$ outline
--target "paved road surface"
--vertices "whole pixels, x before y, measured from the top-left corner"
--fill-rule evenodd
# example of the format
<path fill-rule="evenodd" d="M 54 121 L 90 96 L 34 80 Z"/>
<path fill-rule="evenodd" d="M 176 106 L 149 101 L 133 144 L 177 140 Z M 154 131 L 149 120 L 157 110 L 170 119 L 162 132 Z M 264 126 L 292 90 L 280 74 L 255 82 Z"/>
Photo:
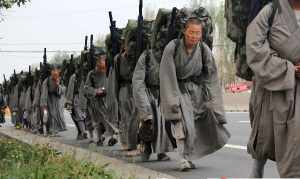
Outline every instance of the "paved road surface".
<path fill-rule="evenodd" d="M 152 161 L 143 163 L 139 162 L 136 164 L 155 170 L 162 172 L 185 179 L 191 179 L 208 178 L 219 177 L 223 176 L 228 177 L 243 178 L 248 177 L 251 168 L 252 162 L 250 155 L 247 154 L 246 150 L 246 146 L 250 132 L 250 125 L 249 120 L 248 113 L 227 113 L 228 124 L 227 127 L 230 132 L 232 136 L 227 146 L 217 152 L 199 160 L 196 160 L 197 169 L 186 172 L 178 172 L 176 159 L 177 157 L 176 153 L 169 153 L 173 161 L 165 162 L 158 162 L 154 161 L 155 156 L 152 157 Z M 79 142 L 75 140 L 76 134 L 75 126 L 73 124 L 68 114 L 66 120 L 69 130 L 66 132 L 62 133 L 62 137 L 57 139 L 65 143 L 95 150 L 97 148 L 93 145 L 89 145 L 87 141 L 83 141 Z M 275 163 L 271 161 L 268 161 L 265 170 L 265 177 L 272 178 L 279 177 L 276 167 Z M 111 150 L 111 148 L 107 147 L 102 147 L 101 152 Z M 113 155 L 117 155 L 119 147 L 116 146 L 112 149 L 116 151 Z"/>

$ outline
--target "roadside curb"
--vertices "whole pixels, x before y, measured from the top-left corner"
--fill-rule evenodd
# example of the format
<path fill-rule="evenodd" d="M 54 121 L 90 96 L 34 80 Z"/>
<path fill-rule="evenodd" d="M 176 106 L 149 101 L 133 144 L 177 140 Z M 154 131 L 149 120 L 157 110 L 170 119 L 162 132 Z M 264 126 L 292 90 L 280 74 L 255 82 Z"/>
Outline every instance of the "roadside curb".
<path fill-rule="evenodd" d="M 225 112 L 249 112 L 249 107 L 247 106 L 225 106 Z"/>
<path fill-rule="evenodd" d="M 100 153 L 98 153 L 77 147 L 71 146 L 72 145 L 63 144 L 55 140 L 56 139 L 47 138 L 31 134 L 31 133 L 20 130 L 17 130 L 11 127 L 12 128 L 0 128 L 0 135 L 8 138 L 12 138 L 27 144 L 34 145 L 38 144 L 43 145 L 48 145 L 54 149 L 55 149 L 65 154 L 73 155 L 76 160 L 83 160 L 91 162 L 97 165 L 97 164 L 102 165 L 109 164 L 107 167 L 108 170 L 113 170 L 120 178 L 125 179 L 129 178 L 146 179 L 179 179 L 179 178 L 172 176 L 159 172 L 152 170 L 133 164 L 128 163 L 117 159 L 105 156 Z"/>

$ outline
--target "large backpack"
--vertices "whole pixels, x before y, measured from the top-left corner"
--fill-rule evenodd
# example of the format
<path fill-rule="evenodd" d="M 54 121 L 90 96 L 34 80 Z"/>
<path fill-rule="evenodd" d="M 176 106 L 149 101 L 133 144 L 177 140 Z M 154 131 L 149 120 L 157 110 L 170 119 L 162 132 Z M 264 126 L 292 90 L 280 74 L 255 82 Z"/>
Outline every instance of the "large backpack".
<path fill-rule="evenodd" d="M 176 42 L 174 57 L 176 55 L 179 40 L 181 37 L 184 29 L 184 25 L 187 19 L 191 17 L 196 17 L 201 21 L 203 28 L 202 40 L 212 49 L 213 41 L 213 35 L 212 37 L 213 30 L 212 19 L 207 10 L 203 6 L 195 9 L 185 8 L 179 9 L 173 8 L 172 10 L 164 9 L 159 9 L 156 19 L 154 22 L 152 35 L 151 42 L 151 47 L 154 52 L 155 57 L 160 59 L 166 45 L 172 40 L 177 39 Z M 146 77 L 146 82 L 150 66 L 149 63 L 150 59 L 150 55 L 147 50 L 146 57 L 145 65 Z"/>
<path fill-rule="evenodd" d="M 177 38 L 176 34 L 171 34 L 167 32 L 169 32 L 169 28 L 171 21 L 171 17 L 172 13 L 171 10 L 167 9 L 161 9 L 163 8 L 159 9 L 155 20 L 154 20 L 151 37 L 151 49 L 153 49 L 155 51 L 160 52 L 160 57 L 162 53 L 164 49 L 164 48 L 168 43 L 169 42 L 169 38 Z M 176 28 L 172 29 L 175 33 L 175 29 Z M 176 13 L 177 15 L 177 9 L 175 9 Z"/>
<path fill-rule="evenodd" d="M 247 27 L 250 23 L 256 16 L 263 7 L 267 4 L 273 2 L 272 6 L 274 11 L 269 19 L 269 25 L 271 28 L 273 21 L 274 17 L 278 7 L 278 2 L 275 0 L 248 0 L 250 1 L 242 0 L 225 0 L 225 17 L 227 21 L 227 36 L 234 42 L 236 46 L 235 48 L 234 61 L 236 68 L 236 75 L 241 78 L 248 81 L 252 80 L 253 73 L 247 63 L 246 58 L 246 47 L 245 43 Z"/>
<path fill-rule="evenodd" d="M 154 49 L 158 49 L 163 47 L 170 41 L 177 38 L 180 38 L 184 29 L 184 25 L 186 21 L 189 17 L 196 17 L 200 20 L 201 20 L 203 27 L 203 33 L 202 37 L 204 42 L 211 48 L 212 48 L 213 40 L 213 30 L 212 19 L 208 12 L 205 8 L 201 7 L 194 9 L 188 8 L 176 9 L 174 26 L 172 23 L 172 10 L 164 9 L 159 9 L 156 19 L 154 24 L 152 37 L 151 40 L 151 48 Z M 173 31 L 170 27 L 174 29 L 170 38 L 170 30 Z"/>
<path fill-rule="evenodd" d="M 128 62 L 130 63 L 130 67 L 133 68 L 129 71 L 134 71 L 135 66 L 139 58 L 140 54 L 138 54 L 137 39 L 137 21 L 135 20 L 128 20 L 128 22 L 126 26 L 123 30 L 122 38 L 124 41 L 124 46 L 129 49 L 127 53 L 129 54 L 127 54 L 130 59 Z M 148 20 L 144 20 L 143 22 L 142 39 L 142 51 L 143 51 L 150 46 L 150 41 L 152 25 L 153 21 Z M 119 73 L 120 69 L 120 59 L 121 55 L 119 55 L 116 64 L 117 62 L 117 73 Z M 130 47 L 130 48 L 127 47 L 131 46 Z"/>
<path fill-rule="evenodd" d="M 128 23 L 123 32 L 122 38 L 126 41 L 124 41 L 124 46 L 127 47 L 133 44 L 134 44 L 135 48 L 132 48 L 133 51 L 127 53 L 131 54 L 135 54 L 133 53 L 137 52 L 137 34 L 138 30 L 137 21 L 135 20 L 129 20 Z M 146 48 L 150 46 L 150 39 L 152 31 L 151 32 L 152 28 L 153 21 L 151 20 L 145 20 L 143 21 L 142 36 L 142 47 L 139 47 L 143 49 L 141 51 L 145 50 Z M 137 61 L 139 57 L 140 54 L 136 54 L 135 57 L 134 61 Z"/>
<path fill-rule="evenodd" d="M 165 9 L 159 9 L 158 13 L 154 22 L 151 37 L 151 49 L 156 52 L 156 58 L 160 58 L 166 45 L 172 40 L 181 38 L 184 29 L 184 25 L 186 21 L 189 17 L 196 17 L 202 22 L 203 30 L 202 39 L 211 49 L 213 44 L 213 30 L 212 19 L 208 12 L 205 8 L 201 7 L 194 9 L 187 8 L 177 9 L 174 6 L 173 10 Z M 146 64 L 147 66 L 147 61 Z"/>

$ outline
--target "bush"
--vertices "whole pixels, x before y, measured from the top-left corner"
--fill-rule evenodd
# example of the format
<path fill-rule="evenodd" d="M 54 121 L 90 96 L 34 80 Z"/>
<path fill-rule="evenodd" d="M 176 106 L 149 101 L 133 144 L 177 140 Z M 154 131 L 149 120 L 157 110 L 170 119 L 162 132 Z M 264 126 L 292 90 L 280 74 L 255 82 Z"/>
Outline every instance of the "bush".
<path fill-rule="evenodd" d="M 113 171 L 109 171 L 104 168 L 108 165 L 96 166 L 89 162 L 83 161 L 76 161 L 73 157 L 66 155 L 62 155 L 57 151 L 52 149 L 47 146 L 32 146 L 18 142 L 14 140 L 8 139 L 0 139 L 0 179 L 4 178 L 17 179 L 85 179 L 113 179 L 117 178 Z"/>

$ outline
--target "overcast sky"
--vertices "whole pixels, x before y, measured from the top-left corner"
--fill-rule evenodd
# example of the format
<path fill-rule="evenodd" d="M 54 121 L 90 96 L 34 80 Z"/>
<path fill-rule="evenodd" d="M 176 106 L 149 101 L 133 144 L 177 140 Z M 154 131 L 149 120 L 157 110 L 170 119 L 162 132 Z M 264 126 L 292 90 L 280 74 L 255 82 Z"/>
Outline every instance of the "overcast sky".
<path fill-rule="evenodd" d="M 45 46 L 49 50 L 58 50 L 79 51 L 83 48 L 84 36 L 92 34 L 96 36 L 103 35 L 109 33 L 109 24 L 108 11 L 112 11 L 118 27 L 124 27 L 129 19 L 136 19 L 138 14 L 138 6 L 139 0 L 52 0 L 30 0 L 32 2 L 23 7 L 16 7 L 4 12 L 5 16 L 3 22 L 0 22 L 0 50 L 5 51 L 9 51 L 13 50 L 20 51 L 25 50 L 42 51 Z M 26 70 L 30 64 L 41 62 L 42 57 L 42 53 L 24 53 L 0 52 L 0 74 L 10 75 L 15 68 L 18 72 L 22 70 Z M 144 7 L 148 6 L 153 9 L 164 8 L 170 9 L 173 7 L 181 8 L 189 5 L 190 0 L 144 0 Z M 48 54 L 49 59 L 54 55 Z M 1 82 L 3 77 L 0 77 Z"/>

